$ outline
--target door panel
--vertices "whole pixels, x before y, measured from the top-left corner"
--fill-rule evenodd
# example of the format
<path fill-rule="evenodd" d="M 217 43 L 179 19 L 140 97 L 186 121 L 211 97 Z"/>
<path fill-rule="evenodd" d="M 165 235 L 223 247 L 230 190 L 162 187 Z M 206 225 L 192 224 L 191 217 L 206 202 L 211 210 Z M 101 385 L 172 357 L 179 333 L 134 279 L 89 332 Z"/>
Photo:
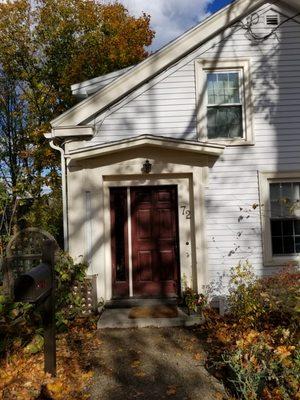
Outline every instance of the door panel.
<path fill-rule="evenodd" d="M 140 250 L 138 253 L 138 269 L 137 273 L 139 281 L 152 281 L 153 279 L 152 269 L 153 261 L 152 252 L 147 250 L 146 251 Z"/>
<path fill-rule="evenodd" d="M 160 269 L 160 277 L 161 281 L 165 281 L 172 280 L 173 278 L 173 266 L 175 255 L 173 250 L 160 250 L 158 253 L 158 258 L 159 264 L 163 266 L 164 267 Z"/>
<path fill-rule="evenodd" d="M 168 209 L 158 209 L 157 212 L 157 220 L 158 226 L 157 224 L 158 232 L 158 236 L 160 240 L 167 239 L 172 240 L 173 236 L 174 238 L 174 232 L 170 229 L 172 228 L 173 220 L 172 210 Z"/>
<path fill-rule="evenodd" d="M 179 262 L 178 259 L 178 226 L 177 203 L 177 188 L 174 186 L 158 186 L 154 187 L 140 187 L 131 189 L 131 210 L 132 234 L 133 293 L 135 296 L 158 297 L 176 296 L 178 292 Z"/>
<path fill-rule="evenodd" d="M 137 227 L 138 231 L 138 235 L 139 239 L 144 240 L 151 240 L 152 232 L 151 220 L 152 214 L 152 210 L 150 209 L 142 209 L 137 211 L 138 215 L 137 214 L 137 219 L 139 223 Z"/>

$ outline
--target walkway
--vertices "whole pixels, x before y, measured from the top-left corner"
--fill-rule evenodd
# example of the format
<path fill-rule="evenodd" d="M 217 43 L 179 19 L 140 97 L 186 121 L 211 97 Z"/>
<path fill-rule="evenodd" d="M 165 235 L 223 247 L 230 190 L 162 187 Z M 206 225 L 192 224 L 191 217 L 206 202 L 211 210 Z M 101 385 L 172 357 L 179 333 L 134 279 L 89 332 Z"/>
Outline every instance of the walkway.
<path fill-rule="evenodd" d="M 226 398 L 223 386 L 204 369 L 205 354 L 199 340 L 193 333 L 193 329 L 181 328 L 145 328 L 143 329 L 126 329 L 100 330 L 99 335 L 102 342 L 98 352 L 92 355 L 89 361 L 95 371 L 95 375 L 91 389 L 91 400 L 159 400 L 163 399 L 184 400 L 221 400 Z"/>

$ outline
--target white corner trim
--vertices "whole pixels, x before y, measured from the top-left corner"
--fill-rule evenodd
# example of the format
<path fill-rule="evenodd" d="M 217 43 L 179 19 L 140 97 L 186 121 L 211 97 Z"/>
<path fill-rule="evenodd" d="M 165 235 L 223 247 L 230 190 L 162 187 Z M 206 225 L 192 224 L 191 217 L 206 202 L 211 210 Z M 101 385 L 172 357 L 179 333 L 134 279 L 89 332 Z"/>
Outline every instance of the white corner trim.
<path fill-rule="evenodd" d="M 221 145 L 212 144 L 175 139 L 160 137 L 151 137 L 148 135 L 143 135 L 136 138 L 132 138 L 88 147 L 77 149 L 69 152 L 68 154 L 71 158 L 77 160 L 91 158 L 99 156 L 122 152 L 131 149 L 149 147 L 156 147 L 178 151 L 209 155 L 217 157 L 223 153 L 225 146 Z"/>
<path fill-rule="evenodd" d="M 253 144 L 253 109 L 251 91 L 251 62 L 249 58 L 217 59 L 200 59 L 195 60 L 195 64 L 197 103 L 196 109 L 198 110 L 197 117 L 197 130 L 199 140 L 227 145 L 238 145 Z M 207 108 L 206 71 L 230 70 L 228 69 L 234 69 L 241 70 L 243 75 L 241 95 L 243 102 L 243 123 L 244 137 L 242 138 L 228 139 L 207 139 Z"/>
<path fill-rule="evenodd" d="M 96 114 L 140 85 L 147 80 L 161 72 L 173 63 L 189 53 L 207 41 L 212 37 L 246 15 L 265 3 L 265 0 L 237 0 L 213 15 L 200 24 L 166 46 L 130 70 L 107 86 L 76 105 L 50 122 L 54 128 L 62 125 L 79 125 Z"/>

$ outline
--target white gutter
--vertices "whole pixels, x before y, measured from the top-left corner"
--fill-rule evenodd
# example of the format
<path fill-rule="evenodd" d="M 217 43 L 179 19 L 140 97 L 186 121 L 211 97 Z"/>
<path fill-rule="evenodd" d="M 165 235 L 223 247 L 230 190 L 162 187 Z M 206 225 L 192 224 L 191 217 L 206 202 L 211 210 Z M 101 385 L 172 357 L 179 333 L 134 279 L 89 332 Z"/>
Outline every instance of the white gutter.
<path fill-rule="evenodd" d="M 62 189 L 63 211 L 63 223 L 64 245 L 64 251 L 68 252 L 69 248 L 68 237 L 68 217 L 67 213 L 68 209 L 67 204 L 67 190 L 66 171 L 65 156 L 64 149 L 54 144 L 54 140 L 51 134 L 51 139 L 49 143 L 51 148 L 60 152 L 61 156 L 61 163 L 62 185 Z M 50 135 L 48 134 L 44 135 L 48 138 L 50 138 L 45 135 Z"/>

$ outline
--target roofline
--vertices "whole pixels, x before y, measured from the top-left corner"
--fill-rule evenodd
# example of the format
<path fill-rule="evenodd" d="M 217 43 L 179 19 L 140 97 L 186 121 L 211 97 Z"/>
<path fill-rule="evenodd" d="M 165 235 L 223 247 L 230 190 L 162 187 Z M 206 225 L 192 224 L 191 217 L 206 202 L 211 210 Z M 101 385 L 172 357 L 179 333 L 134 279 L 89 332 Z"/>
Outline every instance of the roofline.
<path fill-rule="evenodd" d="M 100 85 L 100 89 L 101 89 L 106 85 L 111 83 L 111 81 L 117 78 L 125 73 L 131 69 L 136 65 L 131 65 L 131 66 L 115 71 L 87 80 L 71 85 L 71 90 L 73 95 L 77 96 L 80 95 L 87 95 L 87 94 L 96 92 L 99 88 L 96 87 Z M 108 83 L 104 82 L 108 81 Z M 102 83 L 102 88 L 101 86 Z"/>
<path fill-rule="evenodd" d="M 226 147 L 223 145 L 219 145 L 206 142 L 199 142 L 188 140 L 176 139 L 162 136 L 140 135 L 141 136 L 116 141 L 73 150 L 70 151 L 64 155 L 70 159 L 77 160 L 92 158 L 125 151 L 128 151 L 128 149 L 148 147 L 157 147 L 165 149 L 181 151 L 192 153 L 209 155 L 216 157 L 220 156 Z"/>
<path fill-rule="evenodd" d="M 286 6 L 291 7 L 297 10 L 300 10 L 300 5 L 299 0 L 282 0 L 282 1 Z"/>
<path fill-rule="evenodd" d="M 94 78 L 77 83 L 71 85 L 71 90 L 79 89 L 93 84 L 101 82 L 107 79 L 116 77 L 122 73 L 127 72 L 125 71 L 134 67 L 134 65 L 132 66 L 123 68 L 106 74 L 98 76 Z"/>
<path fill-rule="evenodd" d="M 56 127 L 63 125 L 77 125 L 81 124 L 85 121 L 121 98 L 154 76 L 204 43 L 219 32 L 225 29 L 244 16 L 265 3 L 265 0 L 237 0 L 213 15 L 172 42 L 140 63 L 136 66 L 100 90 L 51 121 L 51 126 Z"/>

